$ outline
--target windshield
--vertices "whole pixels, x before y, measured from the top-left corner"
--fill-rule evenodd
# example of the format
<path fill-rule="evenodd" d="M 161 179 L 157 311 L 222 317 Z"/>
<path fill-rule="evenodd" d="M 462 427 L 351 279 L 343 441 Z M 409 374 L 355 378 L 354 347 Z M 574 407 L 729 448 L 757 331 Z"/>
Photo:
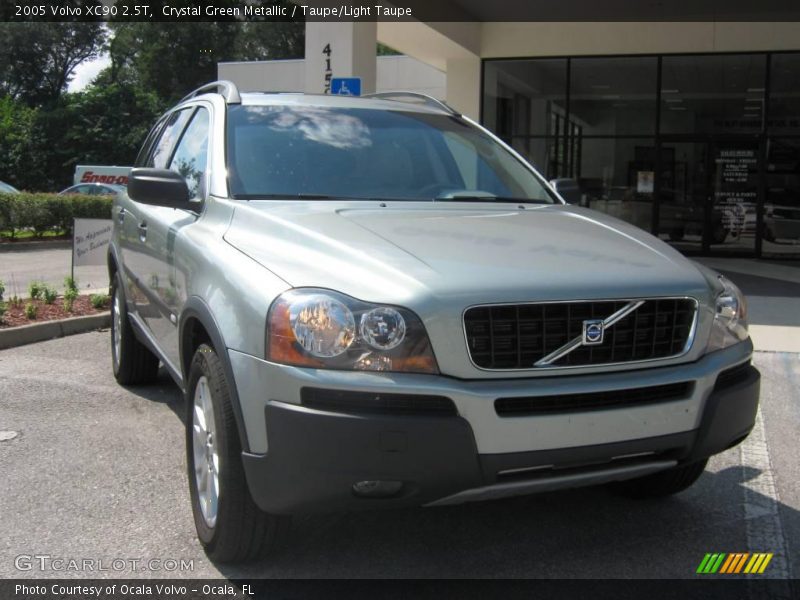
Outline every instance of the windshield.
<path fill-rule="evenodd" d="M 520 161 L 488 136 L 465 122 L 449 115 L 353 108 L 349 109 L 312 106 L 238 106 L 229 106 L 228 119 L 227 159 L 230 189 L 234 198 L 329 198 L 491 201 L 498 199 L 526 202 L 557 203 L 542 182 Z"/>

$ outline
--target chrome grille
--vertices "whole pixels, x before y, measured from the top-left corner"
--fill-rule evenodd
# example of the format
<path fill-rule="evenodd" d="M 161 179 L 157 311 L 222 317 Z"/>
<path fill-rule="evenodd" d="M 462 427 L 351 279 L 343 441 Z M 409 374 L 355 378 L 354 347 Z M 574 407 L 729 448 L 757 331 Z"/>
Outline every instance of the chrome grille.
<path fill-rule="evenodd" d="M 559 302 L 485 306 L 472 307 L 464 313 L 464 324 L 469 353 L 474 364 L 480 368 L 496 370 L 596 365 L 668 358 L 681 354 L 688 350 L 697 310 L 696 300 L 686 298 L 667 298 L 663 299 Z M 585 320 L 605 320 L 633 304 L 639 306 L 606 328 L 602 344 L 582 345 L 581 340 Z"/>

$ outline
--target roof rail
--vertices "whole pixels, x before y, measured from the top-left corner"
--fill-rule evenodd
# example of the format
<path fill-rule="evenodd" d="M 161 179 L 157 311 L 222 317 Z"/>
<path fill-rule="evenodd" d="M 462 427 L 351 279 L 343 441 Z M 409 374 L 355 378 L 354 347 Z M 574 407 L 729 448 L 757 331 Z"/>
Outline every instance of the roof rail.
<path fill-rule="evenodd" d="M 444 102 L 428 95 L 420 93 L 407 91 L 389 91 L 385 92 L 379 92 L 361 95 L 366 97 L 424 105 L 433 108 L 442 109 L 455 116 L 461 116 L 461 114 Z"/>
<path fill-rule="evenodd" d="M 181 103 L 197 96 L 207 93 L 218 93 L 223 96 L 227 104 L 241 104 L 241 98 L 237 87 L 233 82 L 226 80 L 220 80 L 203 85 L 196 89 L 181 99 Z"/>

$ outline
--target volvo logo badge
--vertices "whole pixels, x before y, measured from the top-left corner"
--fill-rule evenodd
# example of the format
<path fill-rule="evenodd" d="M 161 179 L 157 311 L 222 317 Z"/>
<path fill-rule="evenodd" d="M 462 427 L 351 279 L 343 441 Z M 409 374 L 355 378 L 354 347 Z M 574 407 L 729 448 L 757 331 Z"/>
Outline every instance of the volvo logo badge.
<path fill-rule="evenodd" d="M 598 345 L 603 343 L 604 333 L 604 321 L 601 319 L 594 319 L 592 320 L 587 320 L 583 321 L 582 345 Z"/>

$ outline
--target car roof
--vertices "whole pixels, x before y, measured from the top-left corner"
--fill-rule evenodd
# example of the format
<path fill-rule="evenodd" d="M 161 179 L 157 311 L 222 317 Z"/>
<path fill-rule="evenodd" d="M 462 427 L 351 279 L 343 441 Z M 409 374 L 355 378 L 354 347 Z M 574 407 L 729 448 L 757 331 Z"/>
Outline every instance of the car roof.
<path fill-rule="evenodd" d="M 242 105 L 259 106 L 293 106 L 335 108 L 348 109 L 367 109 L 389 111 L 400 111 L 433 114 L 452 114 L 447 111 L 445 106 L 438 106 L 431 103 L 413 102 L 404 102 L 376 97 L 364 97 L 286 92 L 282 93 L 258 92 L 243 92 L 241 95 Z"/>
<path fill-rule="evenodd" d="M 310 106 L 332 108 L 352 109 L 356 108 L 389 111 L 399 111 L 446 115 L 460 117 L 459 113 L 442 101 L 425 94 L 409 91 L 386 91 L 358 96 L 353 96 L 291 92 L 250 91 L 241 93 L 235 83 L 224 79 L 206 84 L 191 92 L 177 103 L 176 108 L 194 100 L 212 94 L 220 95 L 228 105 L 273 106 Z"/>

